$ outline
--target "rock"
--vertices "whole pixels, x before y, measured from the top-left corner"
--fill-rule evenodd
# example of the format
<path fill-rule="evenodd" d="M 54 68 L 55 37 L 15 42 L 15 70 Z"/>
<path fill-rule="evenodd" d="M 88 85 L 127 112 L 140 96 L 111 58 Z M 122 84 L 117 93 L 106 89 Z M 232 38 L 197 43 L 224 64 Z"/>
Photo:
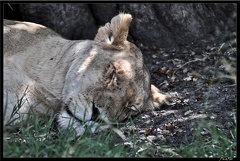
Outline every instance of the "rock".
<path fill-rule="evenodd" d="M 158 57 L 154 54 L 153 56 L 152 54 L 152 58 L 155 59 Z"/>
<path fill-rule="evenodd" d="M 156 111 L 152 111 L 152 114 L 155 116 L 159 116 L 159 115 Z"/>
<path fill-rule="evenodd" d="M 139 134 L 144 134 L 145 132 L 145 130 L 141 130 L 140 129 Z"/>
<path fill-rule="evenodd" d="M 22 15 L 23 21 L 29 21 L 41 24 L 51 28 L 60 34 L 65 38 L 74 40 L 79 39 L 94 39 L 96 32 L 97 34 L 97 29 L 95 17 L 91 13 L 91 11 L 88 5 L 79 3 L 25 3 L 19 5 L 19 9 Z"/>
<path fill-rule="evenodd" d="M 99 4 L 91 4 L 87 5 L 89 8 L 92 14 L 90 14 L 95 20 L 97 25 L 103 25 L 110 20 L 116 15 L 120 13 L 118 11 L 117 7 L 118 9 L 118 4 L 108 3 L 103 4 L 105 5 Z"/>
<path fill-rule="evenodd" d="M 204 136 L 209 134 L 209 130 L 205 128 L 203 128 L 203 130 L 199 133 Z"/>
<path fill-rule="evenodd" d="M 211 51 L 212 46 L 211 48 L 211 46 L 207 46 L 206 49 L 206 51 Z"/>
<path fill-rule="evenodd" d="M 235 3 L 215 3 L 210 4 L 202 3 L 123 3 L 98 4 L 69 3 L 24 3 L 20 4 L 10 4 L 13 10 L 8 5 L 4 5 L 4 19 L 11 19 L 29 21 L 39 23 L 47 26 L 58 32 L 64 37 L 68 39 L 93 39 L 97 31 L 98 27 L 103 25 L 107 22 L 114 16 L 120 12 L 126 12 L 132 14 L 133 18 L 130 28 L 129 35 L 129 40 L 134 41 L 137 46 L 144 49 L 153 50 L 161 48 L 175 48 L 175 52 L 179 48 L 187 46 L 195 46 L 200 44 L 205 41 L 211 42 L 215 40 L 223 41 L 230 36 L 229 32 L 236 31 L 236 9 L 237 7 Z"/>
<path fill-rule="evenodd" d="M 147 135 L 147 139 L 151 142 L 155 140 L 156 140 L 157 137 L 153 135 L 149 135 L 148 137 Z"/>
<path fill-rule="evenodd" d="M 187 54 L 188 52 L 186 49 L 182 51 L 183 54 Z"/>
<path fill-rule="evenodd" d="M 148 115 L 144 115 L 143 114 L 142 119 L 150 118 L 150 116 Z"/>
<path fill-rule="evenodd" d="M 189 115 L 190 114 L 194 112 L 191 110 L 189 110 L 185 112 L 184 115 L 185 116 Z"/>

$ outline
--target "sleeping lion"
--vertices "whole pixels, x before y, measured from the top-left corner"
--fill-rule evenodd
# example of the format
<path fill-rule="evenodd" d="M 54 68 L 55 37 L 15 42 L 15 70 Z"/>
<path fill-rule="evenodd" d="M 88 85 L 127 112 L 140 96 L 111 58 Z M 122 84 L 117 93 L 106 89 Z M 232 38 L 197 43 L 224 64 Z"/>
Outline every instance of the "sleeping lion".
<path fill-rule="evenodd" d="M 166 102 L 169 97 L 167 94 L 160 93 L 158 88 L 150 84 L 150 75 L 146 67 L 143 62 L 143 57 L 141 51 L 132 43 L 127 41 L 128 31 L 132 16 L 128 14 L 121 13 L 116 16 L 110 22 L 99 28 L 94 40 L 66 40 L 50 29 L 44 26 L 35 23 L 4 20 L 4 104 L 3 108 L 4 116 L 4 125 L 9 128 L 19 123 L 23 123 L 34 115 L 40 118 L 43 116 L 56 116 L 57 120 L 57 125 L 62 129 L 66 129 L 71 124 L 76 136 L 81 136 L 84 132 L 87 126 L 94 124 L 94 116 L 99 115 L 102 120 L 109 121 L 113 120 L 122 121 L 130 116 L 138 114 L 143 111 L 148 110 L 152 110 L 157 107 Z"/>

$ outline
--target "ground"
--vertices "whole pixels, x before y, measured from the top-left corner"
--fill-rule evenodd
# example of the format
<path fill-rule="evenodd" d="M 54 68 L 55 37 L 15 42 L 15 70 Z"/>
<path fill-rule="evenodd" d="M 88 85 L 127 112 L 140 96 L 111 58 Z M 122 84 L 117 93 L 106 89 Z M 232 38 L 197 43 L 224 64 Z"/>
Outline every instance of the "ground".
<path fill-rule="evenodd" d="M 234 47 L 228 43 L 219 43 L 221 44 L 206 45 L 202 45 L 195 48 L 187 47 L 181 51 L 173 49 L 168 51 L 164 49 L 160 49 L 159 51 L 143 51 L 144 59 L 145 63 L 150 71 L 152 79 L 152 83 L 164 92 L 168 93 L 173 97 L 170 101 L 170 105 L 163 105 L 158 109 L 140 114 L 135 120 L 133 125 L 131 121 L 128 122 L 120 129 L 126 133 L 130 131 L 140 137 L 139 140 L 147 139 L 148 140 L 156 145 L 172 145 L 176 147 L 183 143 L 190 142 L 197 130 L 200 132 L 201 136 L 204 140 L 210 139 L 209 127 L 214 126 L 219 130 L 223 130 L 232 131 L 236 125 L 237 88 L 236 82 L 236 47 Z M 132 135 L 128 133 L 127 136 Z"/>
<path fill-rule="evenodd" d="M 230 161 L 231 157 L 236 157 L 236 138 L 237 86 L 236 79 L 237 59 L 236 40 L 234 44 L 226 42 L 225 43 L 211 44 L 206 42 L 200 45 L 186 47 L 182 50 L 171 49 L 167 50 L 163 48 L 155 50 L 150 50 L 142 49 L 145 63 L 150 72 L 152 78 L 151 82 L 155 85 L 162 91 L 171 95 L 172 97 L 167 105 L 163 105 L 159 108 L 152 111 L 147 111 L 140 114 L 131 120 L 116 124 L 117 129 L 125 135 L 127 139 L 123 141 L 119 135 L 111 130 L 92 134 L 88 133 L 83 137 L 76 141 L 64 133 L 59 133 L 53 118 L 42 124 L 37 118 L 33 123 L 29 122 L 27 128 L 20 128 L 13 132 L 9 131 L 4 133 L 3 152 L 3 157 L 60 157 L 64 156 L 75 157 L 145 157 L 222 157 Z"/>

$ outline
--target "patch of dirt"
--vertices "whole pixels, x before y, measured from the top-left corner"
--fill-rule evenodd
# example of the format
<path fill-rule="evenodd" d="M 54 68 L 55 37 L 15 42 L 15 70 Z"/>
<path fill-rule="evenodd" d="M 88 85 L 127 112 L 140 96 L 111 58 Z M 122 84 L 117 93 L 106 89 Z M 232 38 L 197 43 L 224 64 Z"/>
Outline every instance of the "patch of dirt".
<path fill-rule="evenodd" d="M 154 143 L 160 143 L 160 145 L 171 145 L 178 146 L 187 140 L 190 141 L 198 127 L 202 124 L 208 123 L 215 122 L 219 129 L 225 129 L 233 131 L 234 125 L 236 124 L 237 86 L 235 81 L 236 79 L 236 46 L 227 43 L 223 44 L 205 45 L 196 46 L 194 49 L 187 47 L 180 51 L 174 50 L 168 50 L 162 49 L 159 51 L 143 51 L 144 59 L 145 63 L 149 70 L 152 78 L 151 82 L 164 92 L 168 93 L 172 96 L 171 105 L 164 105 L 153 111 L 148 111 L 141 114 L 134 120 L 134 127 L 131 122 L 128 122 L 120 129 L 125 132 L 133 131 L 133 133 L 138 135 L 140 139 L 144 138 Z M 206 138 L 209 137 L 205 128 L 202 128 L 201 135 Z"/>

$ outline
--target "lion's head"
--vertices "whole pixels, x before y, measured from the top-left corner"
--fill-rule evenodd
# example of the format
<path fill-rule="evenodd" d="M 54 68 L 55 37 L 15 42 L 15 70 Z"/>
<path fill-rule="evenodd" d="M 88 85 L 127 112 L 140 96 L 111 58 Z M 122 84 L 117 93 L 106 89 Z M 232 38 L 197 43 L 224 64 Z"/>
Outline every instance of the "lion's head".
<path fill-rule="evenodd" d="M 95 68 L 102 72 L 101 76 L 98 80 L 102 86 L 94 90 L 93 94 L 93 101 L 94 105 L 104 111 L 107 117 L 121 121 L 128 117 L 128 116 L 137 114 L 147 109 L 152 109 L 164 102 L 167 96 L 159 93 L 158 89 L 150 85 L 150 75 L 144 63 L 141 51 L 132 43 L 127 40 L 129 27 L 132 17 L 130 14 L 125 14 L 121 13 L 112 19 L 110 24 L 109 22 L 104 26 L 99 28 L 98 32 L 94 40 L 94 50 L 98 53 L 93 62 Z M 155 95 L 151 94 L 155 92 Z"/>

